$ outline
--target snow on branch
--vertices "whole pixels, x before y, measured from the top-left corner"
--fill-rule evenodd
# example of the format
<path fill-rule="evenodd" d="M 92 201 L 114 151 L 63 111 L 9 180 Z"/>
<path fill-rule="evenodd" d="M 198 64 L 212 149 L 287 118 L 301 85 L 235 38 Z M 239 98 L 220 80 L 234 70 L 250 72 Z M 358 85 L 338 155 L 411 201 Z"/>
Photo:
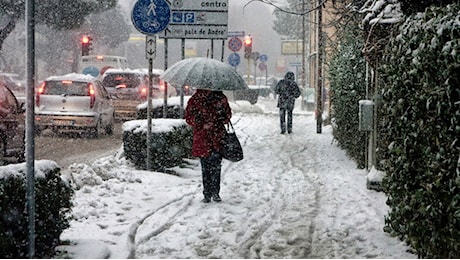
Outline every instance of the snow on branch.
<path fill-rule="evenodd" d="M 365 4 L 361 8 L 358 13 L 366 14 L 362 21 L 362 25 L 366 28 L 366 25 L 373 25 L 378 23 L 382 24 L 385 23 L 389 24 L 396 23 L 400 22 L 402 20 L 403 16 L 401 9 L 400 4 L 397 0 L 367 0 Z"/>

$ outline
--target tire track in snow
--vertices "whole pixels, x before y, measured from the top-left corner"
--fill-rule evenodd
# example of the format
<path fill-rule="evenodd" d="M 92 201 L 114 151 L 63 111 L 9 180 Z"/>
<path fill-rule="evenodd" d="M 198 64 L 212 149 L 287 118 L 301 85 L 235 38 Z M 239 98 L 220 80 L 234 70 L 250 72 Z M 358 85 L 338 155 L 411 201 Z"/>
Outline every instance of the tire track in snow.
<path fill-rule="evenodd" d="M 136 256 L 137 245 L 144 243 L 153 237 L 168 229 L 172 224 L 177 215 L 185 211 L 190 205 L 191 201 L 197 192 L 192 192 L 190 193 L 182 194 L 181 196 L 170 201 L 164 204 L 143 217 L 135 223 L 129 228 L 128 241 L 127 240 L 129 252 L 128 258 L 131 259 L 135 258 Z M 142 225 L 143 225 L 156 214 L 165 209 L 177 203 L 183 204 L 179 206 L 177 211 L 173 212 L 166 222 L 159 225 L 152 231 L 136 240 L 136 238 L 139 234 L 138 235 L 138 231 Z"/>
<path fill-rule="evenodd" d="M 305 248 L 303 258 L 309 258 L 312 252 L 313 243 L 313 239 L 316 228 L 316 219 L 319 213 L 320 205 L 320 198 L 321 194 L 320 185 L 317 174 L 318 170 L 316 167 L 319 162 L 313 145 L 309 150 L 306 145 L 297 147 L 299 150 L 291 154 L 290 158 L 293 165 L 297 168 L 303 170 L 304 177 L 307 179 L 312 186 L 314 190 L 314 198 L 312 206 L 312 209 L 307 216 L 311 221 L 308 227 L 308 235 L 305 241 L 307 242 Z M 311 158 L 313 162 L 302 161 L 302 158 L 297 158 L 299 154 L 304 155 L 302 156 L 310 155 L 309 158 Z M 298 139 L 296 143 L 301 143 Z"/>
<path fill-rule="evenodd" d="M 253 187 L 265 187 L 271 190 L 275 191 L 279 190 L 280 182 L 280 178 L 278 177 L 264 179 L 257 176 L 252 176 L 255 178 L 249 178 L 252 169 L 248 169 L 243 161 L 241 164 L 229 164 L 228 168 L 225 172 L 238 172 L 247 173 L 248 180 L 241 182 L 227 184 L 232 189 L 232 193 L 237 194 L 241 193 L 241 187 L 248 187 L 248 195 L 243 194 L 246 200 L 253 200 L 249 207 L 245 209 L 246 211 L 248 225 L 241 228 L 237 231 L 237 236 L 235 241 L 238 249 L 235 256 L 239 258 L 260 258 L 260 250 L 257 245 L 258 242 L 261 238 L 273 225 L 273 219 L 277 219 L 279 214 L 279 210 L 273 210 L 280 206 L 284 202 L 277 199 L 270 194 L 267 194 L 262 190 L 254 192 Z M 275 129 L 267 129 L 267 125 L 263 124 L 259 118 L 254 120 L 260 129 L 255 133 L 249 133 L 243 129 L 237 129 L 237 135 L 239 132 L 243 139 L 247 157 L 244 159 L 253 162 L 262 158 L 258 151 L 268 152 L 267 156 L 262 156 L 263 160 L 269 157 L 271 153 L 277 146 L 273 142 L 265 141 L 271 139 L 275 134 Z M 258 164 L 268 168 L 264 171 L 268 173 L 274 172 L 279 165 L 272 165 L 266 162 L 262 161 Z M 260 194 L 260 197 L 252 198 L 256 194 Z M 258 207 L 260 207 L 256 210 L 251 210 Z M 246 118 L 239 120 L 249 120 Z"/>

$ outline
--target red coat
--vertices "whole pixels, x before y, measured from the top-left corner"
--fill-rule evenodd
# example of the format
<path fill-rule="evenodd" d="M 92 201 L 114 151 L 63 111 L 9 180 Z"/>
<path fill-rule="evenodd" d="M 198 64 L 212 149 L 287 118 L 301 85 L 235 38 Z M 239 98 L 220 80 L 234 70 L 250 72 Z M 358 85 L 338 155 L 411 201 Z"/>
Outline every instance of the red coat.
<path fill-rule="evenodd" d="M 193 129 L 193 138 L 192 155 L 198 157 L 209 157 L 212 150 L 220 151 L 220 142 L 226 130 L 225 129 L 224 124 L 229 122 L 231 117 L 231 110 L 226 97 L 221 91 L 197 90 L 195 94 L 189 99 L 185 112 L 185 120 Z"/>

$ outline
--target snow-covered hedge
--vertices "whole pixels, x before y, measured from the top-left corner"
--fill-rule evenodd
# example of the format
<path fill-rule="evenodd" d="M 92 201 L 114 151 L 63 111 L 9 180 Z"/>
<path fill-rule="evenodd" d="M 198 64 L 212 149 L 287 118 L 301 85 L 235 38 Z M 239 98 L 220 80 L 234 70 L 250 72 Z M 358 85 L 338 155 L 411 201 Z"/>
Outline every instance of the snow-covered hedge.
<path fill-rule="evenodd" d="M 400 28 L 400 33 L 391 41 L 382 68 L 385 83 L 382 92 L 383 102 L 382 121 L 387 132 L 382 138 L 382 146 L 378 149 L 384 152 L 386 177 L 383 182 L 389 199 L 390 212 L 386 219 L 387 227 L 406 241 L 416 250 L 420 257 L 429 258 L 460 258 L 460 141 L 460 4 L 439 8 L 433 8 L 408 18 Z"/>
<path fill-rule="evenodd" d="M 175 96 L 167 99 L 166 118 L 176 118 L 176 119 L 180 118 L 180 107 L 181 105 L 180 100 L 180 96 Z M 164 99 L 163 98 L 159 99 L 152 99 L 152 105 L 151 118 L 163 118 L 164 116 L 163 108 L 164 104 Z M 147 112 L 148 104 L 149 103 L 145 102 L 137 106 L 137 119 L 147 119 Z M 188 101 L 191 96 L 184 96 L 184 111 Z"/>
<path fill-rule="evenodd" d="M 70 213 L 72 205 L 71 201 L 73 193 L 69 180 L 60 175 L 60 167 L 53 161 L 41 160 L 35 162 L 35 203 L 36 207 L 35 224 L 35 232 L 36 236 L 35 245 L 35 256 L 41 258 L 49 258 L 53 256 L 55 247 L 59 244 L 59 239 L 62 232 L 69 227 Z M 26 163 L 6 165 L 0 167 L 0 258 L 25 258 L 28 253 L 28 223 L 26 203 Z"/>
<path fill-rule="evenodd" d="M 365 99 L 366 90 L 365 87 L 365 62 L 364 58 L 361 54 L 361 50 L 363 45 L 361 38 L 356 38 L 357 30 L 349 30 L 340 36 L 340 46 L 338 46 L 329 64 L 329 75 L 331 94 L 331 101 L 333 105 L 332 117 L 333 125 L 333 134 L 341 148 L 347 151 L 348 155 L 355 160 L 360 168 L 364 168 L 365 164 L 365 154 L 367 142 L 365 138 L 365 133 L 358 130 L 359 126 L 359 121 L 358 112 L 359 108 L 358 104 L 359 100 Z"/>
<path fill-rule="evenodd" d="M 152 143 L 149 148 L 152 155 L 151 167 L 155 170 L 159 170 L 163 171 L 171 167 L 179 165 L 183 162 L 183 158 L 187 158 L 191 157 L 192 136 L 192 130 L 183 119 L 165 119 L 161 118 L 152 120 Z M 123 123 L 123 145 L 126 158 L 133 162 L 138 167 L 142 169 L 146 169 L 147 146 L 147 120 L 134 120 Z"/>

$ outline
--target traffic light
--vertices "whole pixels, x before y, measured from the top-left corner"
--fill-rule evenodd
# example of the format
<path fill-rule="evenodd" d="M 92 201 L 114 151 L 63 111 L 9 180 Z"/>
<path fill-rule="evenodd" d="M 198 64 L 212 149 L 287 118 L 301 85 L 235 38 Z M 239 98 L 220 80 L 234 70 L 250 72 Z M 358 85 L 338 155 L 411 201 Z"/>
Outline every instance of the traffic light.
<path fill-rule="evenodd" d="M 84 35 L 83 35 L 81 39 L 81 44 L 82 56 L 86 56 L 90 54 L 89 53 L 91 49 L 92 42 L 92 38 L 90 36 Z"/>
<path fill-rule="evenodd" d="M 249 34 L 248 36 L 245 36 L 244 41 L 244 58 L 248 59 L 251 58 L 252 50 L 252 38 Z"/>

